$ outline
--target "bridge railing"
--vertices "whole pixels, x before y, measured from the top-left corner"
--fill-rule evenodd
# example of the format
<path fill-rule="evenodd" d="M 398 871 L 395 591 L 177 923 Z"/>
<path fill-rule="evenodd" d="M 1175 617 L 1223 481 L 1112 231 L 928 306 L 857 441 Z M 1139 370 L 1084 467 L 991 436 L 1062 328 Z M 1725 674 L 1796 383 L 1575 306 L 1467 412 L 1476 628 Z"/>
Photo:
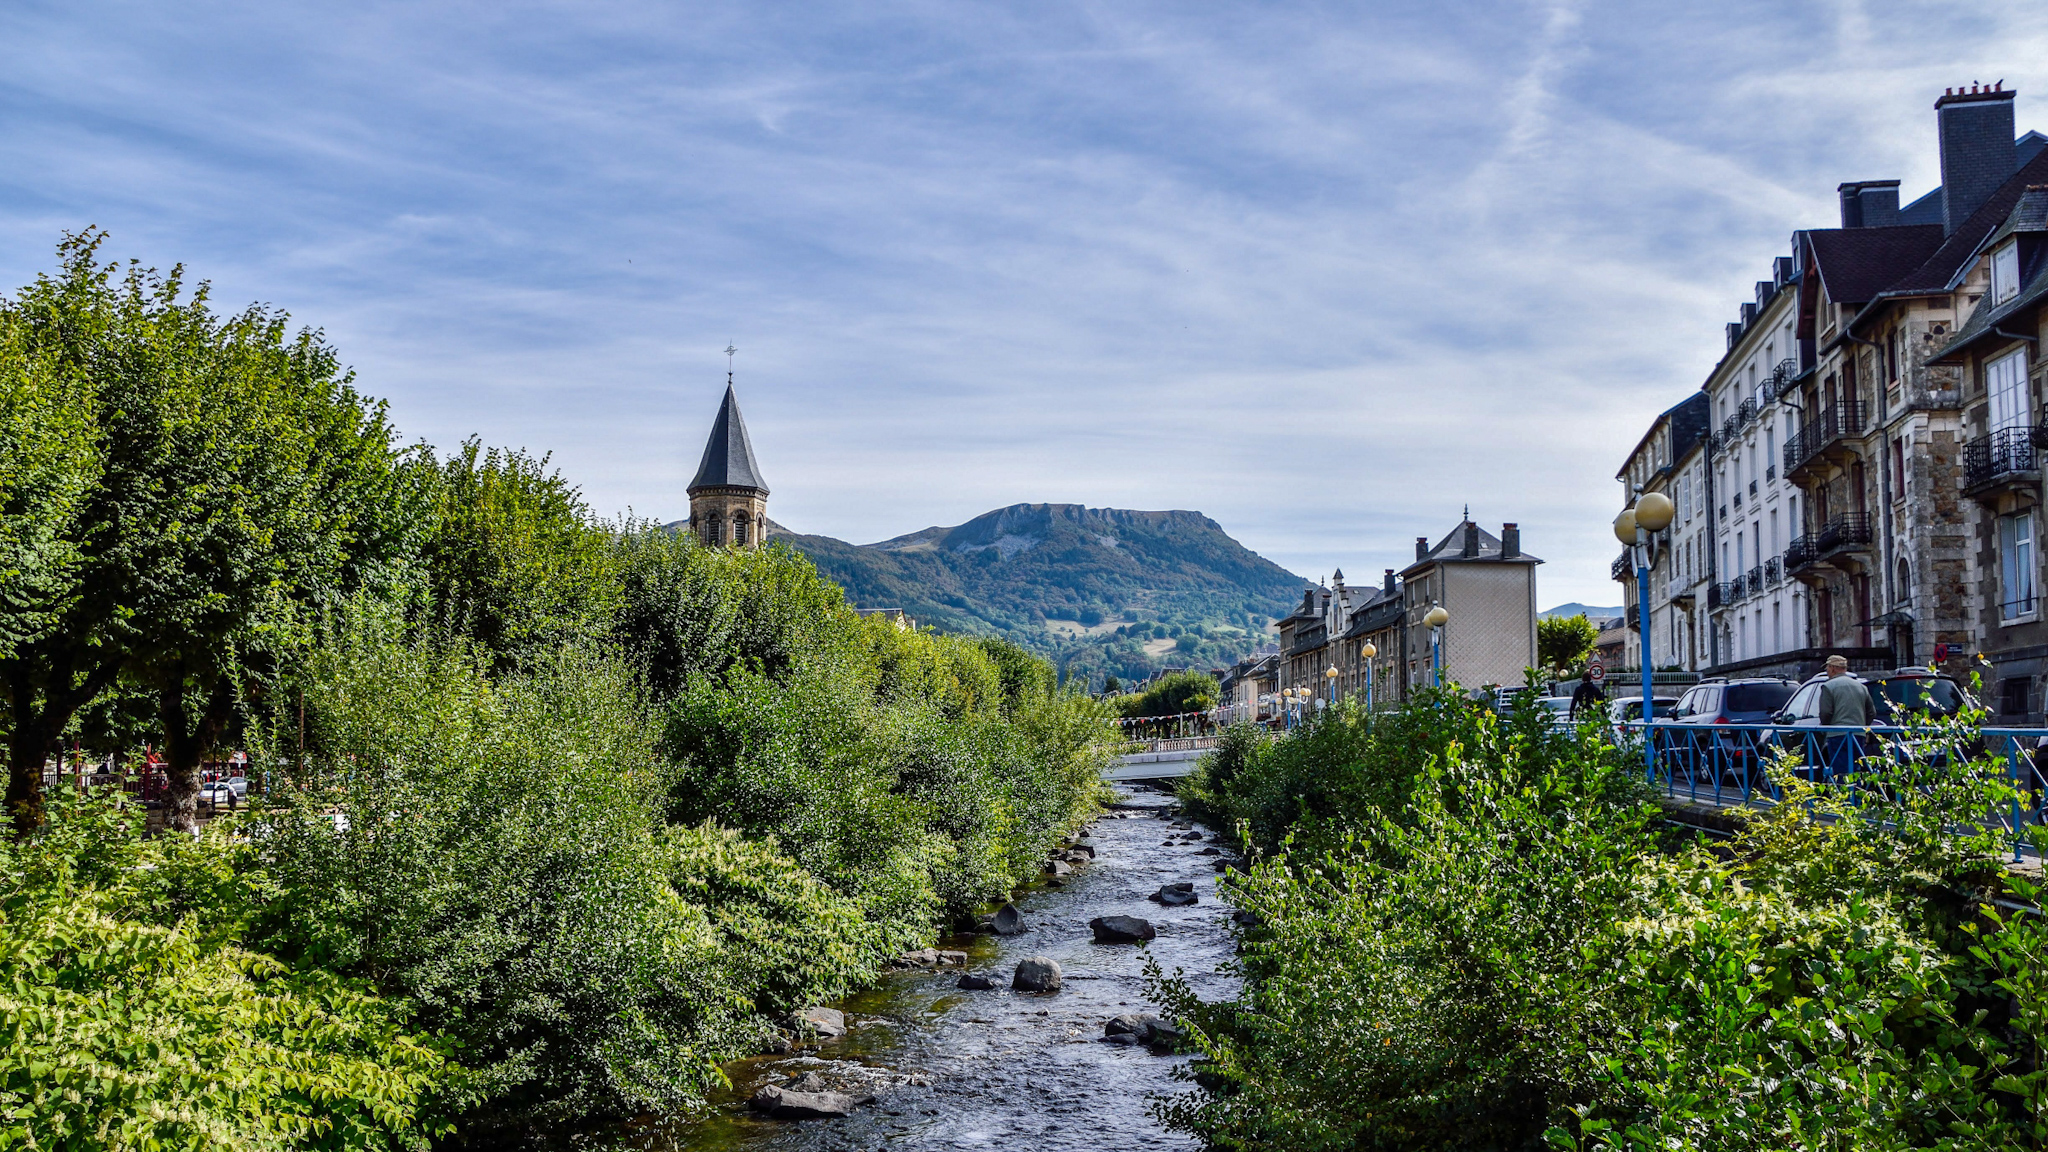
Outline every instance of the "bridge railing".
<path fill-rule="evenodd" d="M 1775 724 L 1690 724 L 1658 721 L 1622 724 L 1623 739 L 1643 755 L 1651 782 L 1669 797 L 1720 805 L 1782 799 L 1786 778 L 1860 795 L 1878 787 L 1927 791 L 1955 781 L 1959 770 L 1982 774 L 1978 782 L 2006 795 L 2003 803 L 1976 816 L 1981 830 L 1996 827 L 2012 843 L 2015 861 L 2022 858 L 2028 829 L 2048 823 L 2048 729 L 1974 727 L 1941 721 L 1904 726 L 1853 727 Z M 1651 747 L 1642 751 L 1646 733 Z"/>
<path fill-rule="evenodd" d="M 1162 738 L 1136 741 L 1136 752 L 1165 752 L 1207 750 L 1216 747 L 1220 738 L 1216 736 Z"/>

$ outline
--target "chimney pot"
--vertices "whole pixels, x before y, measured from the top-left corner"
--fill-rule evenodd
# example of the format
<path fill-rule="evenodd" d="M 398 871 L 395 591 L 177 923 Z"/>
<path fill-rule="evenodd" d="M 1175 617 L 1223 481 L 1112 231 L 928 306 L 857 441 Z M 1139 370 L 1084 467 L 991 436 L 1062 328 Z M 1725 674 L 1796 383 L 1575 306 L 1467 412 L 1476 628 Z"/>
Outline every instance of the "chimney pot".
<path fill-rule="evenodd" d="M 1461 551 L 1461 555 L 1466 558 L 1476 558 L 1479 553 L 1479 531 L 1476 524 L 1468 520 L 1463 524 L 1463 539 Z"/>
<path fill-rule="evenodd" d="M 1423 559 L 1427 556 L 1428 550 L 1427 537 L 1416 537 L 1416 558 L 1418 561 Z"/>
<path fill-rule="evenodd" d="M 1396 573 L 1394 569 L 1389 568 L 1384 570 L 1383 583 L 1383 588 L 1384 592 L 1390 595 L 1395 591 L 1396 583 Z"/>
<path fill-rule="evenodd" d="M 1503 559 L 1512 559 L 1520 556 L 1518 523 L 1513 522 L 1505 522 L 1501 537 L 1501 554 Z"/>

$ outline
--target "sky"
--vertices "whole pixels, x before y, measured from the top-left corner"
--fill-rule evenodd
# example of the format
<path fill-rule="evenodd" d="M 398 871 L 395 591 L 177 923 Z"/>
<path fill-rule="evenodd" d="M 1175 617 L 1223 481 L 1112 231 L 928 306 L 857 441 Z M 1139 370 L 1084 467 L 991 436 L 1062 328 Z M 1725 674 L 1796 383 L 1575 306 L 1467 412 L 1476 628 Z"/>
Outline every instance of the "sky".
<path fill-rule="evenodd" d="M 104 227 L 108 253 L 205 278 L 223 307 L 262 301 L 323 332 L 407 437 L 448 450 L 466 438 L 547 453 L 599 514 L 678 519 L 731 362 L 776 521 L 796 530 L 867 543 L 1024 501 L 1203 511 L 1250 548 L 1313 580 L 1341 567 L 1354 584 L 1413 559 L 1413 537 L 1448 533 L 1465 508 L 1491 530 L 1515 520 L 1539 569 L 1540 602 L 1620 603 L 1609 522 L 1622 503 L 1615 473 L 1653 416 L 1699 386 L 1724 348 L 1722 330 L 1797 228 L 1834 226 L 1839 182 L 1899 178 L 1907 200 L 1939 183 L 1932 102 L 1948 85 L 1999 81 L 2016 88 L 2019 129 L 2048 127 L 2048 3 L 1698 3 L 893 2 L 163 4 L 14 0 L 0 8 L 0 292 L 52 269 L 63 232 Z"/>

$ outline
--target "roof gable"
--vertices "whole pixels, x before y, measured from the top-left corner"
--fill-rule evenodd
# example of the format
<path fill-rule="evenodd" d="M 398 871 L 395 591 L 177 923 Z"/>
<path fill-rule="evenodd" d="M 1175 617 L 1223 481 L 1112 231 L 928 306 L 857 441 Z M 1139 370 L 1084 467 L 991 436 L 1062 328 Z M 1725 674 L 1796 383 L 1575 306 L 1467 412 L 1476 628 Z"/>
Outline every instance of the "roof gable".
<path fill-rule="evenodd" d="M 1813 229 L 1804 233 L 1829 301 L 1839 304 L 1860 304 L 1871 300 L 1923 264 L 1944 245 L 1943 228 L 1937 224 L 1844 229 Z"/>

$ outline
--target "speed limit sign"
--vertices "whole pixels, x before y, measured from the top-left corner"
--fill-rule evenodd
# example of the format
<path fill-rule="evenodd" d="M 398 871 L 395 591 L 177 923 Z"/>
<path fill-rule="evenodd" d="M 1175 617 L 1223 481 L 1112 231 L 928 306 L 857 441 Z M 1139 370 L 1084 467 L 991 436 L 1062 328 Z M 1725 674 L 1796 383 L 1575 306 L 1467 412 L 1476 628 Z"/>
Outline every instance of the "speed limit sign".
<path fill-rule="evenodd" d="M 1588 663 L 1586 677 L 1596 683 L 1604 681 L 1605 673 L 1604 665 L 1596 660 Z"/>

